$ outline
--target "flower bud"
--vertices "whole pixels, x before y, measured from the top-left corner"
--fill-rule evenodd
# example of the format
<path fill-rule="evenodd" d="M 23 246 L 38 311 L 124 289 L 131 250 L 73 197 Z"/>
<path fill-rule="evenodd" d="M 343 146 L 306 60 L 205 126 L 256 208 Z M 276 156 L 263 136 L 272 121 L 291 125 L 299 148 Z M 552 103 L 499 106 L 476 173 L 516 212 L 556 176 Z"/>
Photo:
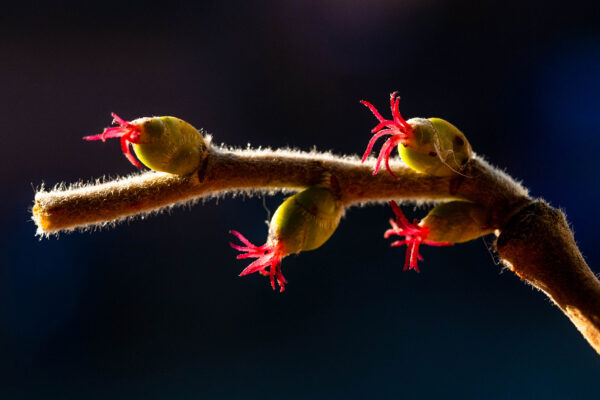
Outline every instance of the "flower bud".
<path fill-rule="evenodd" d="M 285 244 L 286 249 L 289 254 L 316 249 L 326 242 L 336 229 L 341 218 L 342 208 L 336 200 L 330 190 L 324 187 L 311 187 L 292 196 L 282 203 L 273 215 L 270 225 L 270 235 Z"/>
<path fill-rule="evenodd" d="M 478 204 L 465 201 L 454 201 L 438 205 L 431 210 L 426 217 L 419 222 L 415 219 L 412 223 L 408 221 L 397 204 L 392 201 L 390 205 L 397 219 L 390 219 L 391 228 L 384 233 L 384 237 L 387 238 L 393 235 L 404 236 L 404 240 L 398 240 L 392 243 L 392 247 L 406 245 L 407 249 L 404 270 L 409 269 L 419 270 L 417 261 L 423 259 L 418 251 L 421 244 L 433 246 L 449 246 L 455 243 L 465 242 L 493 232 L 487 224 L 489 216 L 487 210 Z"/>
<path fill-rule="evenodd" d="M 412 127 L 413 134 L 409 140 L 399 145 L 399 152 L 404 162 L 413 169 L 419 172 L 435 176 L 448 176 L 460 172 L 472 155 L 472 149 L 464 134 L 449 122 L 439 118 L 414 118 L 407 121 Z"/>
<path fill-rule="evenodd" d="M 488 225 L 489 213 L 487 209 L 480 205 L 475 203 L 464 201 L 453 201 L 436 205 L 418 225 L 429 228 L 429 234 L 428 239 L 437 242 L 463 243 L 494 232 Z"/>
<path fill-rule="evenodd" d="M 435 176 L 449 176 L 455 173 L 459 173 L 472 155 L 472 148 L 463 133 L 447 121 L 437 118 L 414 118 L 406 121 L 399 112 L 399 99 L 396 92 L 390 94 L 390 106 L 392 114 L 392 119 L 386 120 L 372 104 L 366 101 L 361 101 L 374 115 L 380 121 L 372 130 L 373 135 L 370 140 L 361 161 L 365 162 L 371 152 L 376 141 L 385 136 L 390 136 L 381 147 L 373 174 L 377 174 L 382 162 L 386 169 L 392 176 L 396 177 L 389 165 L 389 159 L 396 145 L 402 158 L 408 166 L 419 172 Z"/>
<path fill-rule="evenodd" d="M 208 145 L 199 131 L 188 123 L 178 118 L 169 116 L 145 118 L 140 118 L 133 121 L 125 121 L 113 113 L 114 120 L 119 126 L 106 129 L 102 134 L 84 137 L 87 140 L 104 140 L 108 138 L 120 138 L 122 150 L 127 159 L 133 164 L 141 168 L 142 166 L 132 155 L 129 145 L 132 144 L 135 153 L 141 162 L 149 168 L 158 171 L 181 175 L 187 175 L 198 169 L 202 160 L 207 154 Z"/>
<path fill-rule="evenodd" d="M 343 208 L 330 190 L 326 187 L 314 186 L 306 189 L 290 197 L 281 204 L 272 217 L 267 242 L 261 246 L 255 246 L 237 231 L 230 231 L 246 246 L 239 246 L 231 243 L 232 247 L 245 253 L 238 255 L 237 259 L 250 258 L 258 258 L 242 271 L 241 276 L 256 272 L 270 277 L 272 288 L 275 289 L 275 279 L 283 292 L 287 282 L 281 271 L 281 260 L 287 255 L 316 249 L 326 242 L 337 228 L 343 212 Z"/>
<path fill-rule="evenodd" d="M 198 169 L 202 160 L 206 156 L 207 145 L 202 135 L 190 124 L 176 117 L 165 116 L 164 117 L 141 118 L 131 122 L 138 125 L 140 129 L 140 141 L 133 144 L 134 151 L 141 162 L 151 169 L 179 175 L 187 175 Z"/>

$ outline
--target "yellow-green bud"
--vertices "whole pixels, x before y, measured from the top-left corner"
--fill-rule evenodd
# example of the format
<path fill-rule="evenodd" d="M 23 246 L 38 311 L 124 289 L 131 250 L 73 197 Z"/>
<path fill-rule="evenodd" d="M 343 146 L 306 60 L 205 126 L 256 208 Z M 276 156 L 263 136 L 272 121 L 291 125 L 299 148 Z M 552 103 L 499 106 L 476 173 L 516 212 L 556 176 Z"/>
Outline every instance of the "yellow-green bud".
<path fill-rule="evenodd" d="M 436 242 L 441 242 L 460 243 L 469 241 L 493 232 L 488 223 L 489 219 L 489 214 L 488 210 L 478 204 L 465 201 L 451 201 L 453 202 L 443 203 L 438 205 L 431 210 L 424 219 L 422 219 L 419 225 L 429 229 L 427 239 Z"/>
<path fill-rule="evenodd" d="M 441 204 L 433 208 L 418 224 L 416 218 L 412 223 L 408 221 L 397 204 L 391 200 L 390 205 L 397 219 L 390 220 L 391 228 L 385 232 L 384 237 L 396 236 L 404 236 L 404 239 L 395 241 L 390 245 L 393 247 L 406 245 L 407 249 L 404 269 L 413 269 L 419 271 L 417 260 L 423 260 L 418 250 L 421 244 L 433 246 L 447 246 L 457 243 L 469 241 L 492 232 L 488 223 L 489 216 L 487 210 L 478 204 L 464 201 L 454 201 Z"/>
<path fill-rule="evenodd" d="M 449 176 L 455 173 L 460 173 L 464 166 L 471 157 L 472 153 L 471 147 L 463 133 L 447 121 L 437 118 L 414 118 L 406 121 L 399 112 L 399 99 L 396 92 L 390 94 L 390 105 L 393 119 L 386 120 L 370 102 L 361 101 L 380 122 L 370 131 L 374 134 L 368 144 L 362 159 L 364 163 L 371 152 L 376 141 L 383 136 L 392 135 L 384 143 L 379 153 L 373 174 L 377 174 L 382 162 L 392 176 L 396 177 L 389 164 L 389 159 L 393 150 L 397 146 L 402 158 L 408 166 L 417 171 L 435 176 Z"/>
<path fill-rule="evenodd" d="M 416 171 L 435 176 L 448 176 L 460 172 L 463 167 L 472 156 L 472 149 L 464 134 L 449 122 L 439 118 L 414 118 L 407 121 L 411 126 L 413 133 L 408 140 L 398 145 L 401 157 L 407 165 Z"/>
<path fill-rule="evenodd" d="M 290 197 L 282 203 L 273 215 L 270 225 L 270 236 L 283 243 L 288 254 L 315 249 L 325 243 L 337 228 L 342 214 L 342 208 L 329 189 L 315 186 L 306 189 Z"/>
<path fill-rule="evenodd" d="M 332 192 L 328 188 L 320 186 L 312 186 L 290 197 L 281 204 L 272 217 L 267 242 L 261 246 L 255 246 L 239 232 L 230 230 L 245 246 L 241 246 L 231 243 L 232 247 L 242 252 L 237 258 L 258 258 L 239 274 L 241 276 L 256 272 L 270 277 L 272 288 L 275 289 L 275 280 L 279 285 L 282 292 L 287 282 L 281 271 L 281 260 L 287 255 L 318 248 L 329 239 L 337 227 L 343 212 L 343 208 Z"/>
<path fill-rule="evenodd" d="M 130 162 L 139 168 L 143 167 L 131 152 L 129 145 L 133 144 L 134 150 L 140 161 L 149 168 L 158 171 L 181 175 L 190 174 L 200 167 L 201 162 L 207 155 L 208 145 L 201 133 L 188 123 L 178 118 L 167 116 L 162 117 L 140 118 L 130 122 L 122 119 L 113 112 L 114 122 L 120 126 L 105 129 L 102 134 L 84 137 L 85 140 L 100 140 L 104 141 L 108 138 L 120 138 L 123 153 Z"/>
<path fill-rule="evenodd" d="M 132 124 L 139 126 L 140 132 L 139 142 L 133 144 L 133 148 L 140 161 L 150 169 L 180 175 L 186 175 L 192 173 L 199 167 L 202 160 L 206 155 L 207 145 L 202 135 L 190 124 L 176 117 L 165 116 L 163 117 L 142 118 L 132 121 Z"/>

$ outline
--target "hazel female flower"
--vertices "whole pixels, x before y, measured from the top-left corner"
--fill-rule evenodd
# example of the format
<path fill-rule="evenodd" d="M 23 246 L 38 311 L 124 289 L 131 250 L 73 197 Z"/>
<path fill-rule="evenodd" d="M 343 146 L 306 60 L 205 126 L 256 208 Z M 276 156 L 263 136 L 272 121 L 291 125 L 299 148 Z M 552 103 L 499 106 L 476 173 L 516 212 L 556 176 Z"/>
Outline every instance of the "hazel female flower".
<path fill-rule="evenodd" d="M 397 177 L 392 171 L 389 165 L 389 158 L 393 150 L 398 144 L 408 142 L 412 135 L 412 128 L 408 122 L 402 117 L 399 111 L 399 103 L 400 99 L 397 95 L 397 92 L 393 92 L 390 96 L 390 106 L 392 113 L 392 120 L 386 120 L 371 103 L 361 100 L 360 103 L 366 106 L 374 115 L 379 120 L 379 124 L 374 127 L 370 132 L 374 134 L 370 140 L 362 158 L 363 164 L 371 152 L 374 145 L 378 139 L 386 135 L 392 135 L 386 140 L 381 148 L 373 174 L 375 176 L 378 172 L 382 161 L 384 162 L 386 169 L 392 176 Z"/>
<path fill-rule="evenodd" d="M 271 219 L 269 233 L 266 243 L 261 246 L 254 245 L 239 232 L 233 230 L 229 232 L 236 236 L 245 246 L 229 243 L 233 248 L 244 253 L 237 256 L 237 259 L 258 258 L 243 270 L 240 277 L 256 272 L 270 277 L 271 285 L 275 290 L 275 280 L 280 287 L 280 291 L 284 291 L 287 282 L 281 271 L 281 260 L 288 255 L 316 249 L 326 242 L 336 230 L 343 212 L 343 207 L 328 187 L 312 186 L 290 197 L 279 206 Z"/>
<path fill-rule="evenodd" d="M 285 289 L 285 285 L 287 281 L 283 275 L 281 269 L 281 262 L 282 258 L 289 254 L 286 251 L 284 243 L 277 240 L 268 240 L 263 246 L 255 246 L 238 231 L 232 230 L 228 232 L 237 237 L 245 246 L 241 246 L 231 243 L 230 246 L 244 253 L 238 255 L 236 259 L 257 258 L 240 273 L 241 277 L 258 271 L 262 276 L 269 276 L 272 288 L 275 290 L 275 281 L 276 279 L 282 293 Z"/>
<path fill-rule="evenodd" d="M 101 134 L 83 137 L 85 138 L 82 139 L 90 141 L 101 140 L 104 142 L 109 138 L 120 138 L 122 151 L 126 158 L 135 166 L 139 168 L 143 168 L 142 164 L 136 160 L 131 151 L 130 144 L 139 143 L 141 130 L 139 125 L 124 120 L 114 113 L 110 113 L 113 118 L 113 123 L 116 123 L 120 126 L 116 127 L 106 128 Z"/>
<path fill-rule="evenodd" d="M 413 269 L 419 273 L 419 270 L 417 261 L 424 261 L 419 252 L 419 248 L 421 244 L 433 246 L 450 246 L 454 243 L 448 242 L 439 242 L 426 239 L 430 234 L 430 227 L 418 223 L 417 218 L 411 223 L 407 220 L 396 202 L 390 201 L 390 205 L 397 219 L 390 219 L 391 228 L 384 233 L 384 238 L 388 238 L 393 235 L 404 236 L 406 239 L 393 242 L 390 246 L 395 247 L 405 245 L 407 246 L 405 261 L 404 270 Z"/>
<path fill-rule="evenodd" d="M 149 168 L 158 171 L 181 175 L 187 175 L 198 169 L 202 161 L 207 155 L 208 145 L 201 133 L 188 123 L 178 118 L 168 116 L 145 118 L 141 118 L 127 122 L 113 113 L 114 122 L 118 124 L 118 127 L 107 128 L 102 134 L 83 137 L 89 141 L 100 140 L 104 141 L 108 138 L 120 138 L 123 153 L 130 162 L 137 167 L 142 168 L 142 163 Z M 141 163 L 131 154 L 130 143 L 134 151 Z"/>
<path fill-rule="evenodd" d="M 439 118 L 414 118 L 408 121 L 413 128 L 413 135 L 411 140 L 399 146 L 399 152 L 402 159 L 409 167 L 418 172 L 434 176 L 450 176 L 454 174 L 461 174 L 463 169 L 472 156 L 472 149 L 464 134 L 457 128 L 449 122 Z"/>
<path fill-rule="evenodd" d="M 388 172 L 393 176 L 397 178 L 389 166 L 389 159 L 394 149 L 398 148 L 399 153 L 404 162 L 415 171 L 435 176 L 447 176 L 460 172 L 472 155 L 471 147 L 464 134 L 453 125 L 441 118 L 413 118 L 407 121 L 402 117 L 399 111 L 399 99 L 395 91 L 390 97 L 392 120 L 385 120 L 370 102 L 361 101 L 375 116 L 379 120 L 379 124 L 372 129 L 373 135 L 369 142 L 362 159 L 363 164 L 371 152 L 377 140 L 386 135 L 392 136 L 382 145 L 373 174 L 377 174 L 383 161 Z"/>
<path fill-rule="evenodd" d="M 391 228 L 385 232 L 384 237 L 387 238 L 393 235 L 405 236 L 404 240 L 396 241 L 391 244 L 392 247 L 407 245 L 407 250 L 404 269 L 414 269 L 419 272 L 417 261 L 423 261 L 418 249 L 421 244 L 433 246 L 449 246 L 455 243 L 461 243 L 469 241 L 493 232 L 489 225 L 490 216 L 489 211 L 484 207 L 478 204 L 466 201 L 453 201 L 440 204 L 433 208 L 419 223 L 416 219 L 411 224 L 406 218 L 397 204 L 391 200 L 390 205 L 396 217 L 390 220 Z"/>

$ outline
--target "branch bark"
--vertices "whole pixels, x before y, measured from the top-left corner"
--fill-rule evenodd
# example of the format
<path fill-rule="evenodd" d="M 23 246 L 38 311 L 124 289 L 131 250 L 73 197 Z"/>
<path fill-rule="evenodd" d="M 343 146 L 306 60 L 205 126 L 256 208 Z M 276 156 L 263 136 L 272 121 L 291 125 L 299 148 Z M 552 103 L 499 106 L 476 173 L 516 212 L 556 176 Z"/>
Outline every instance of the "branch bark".
<path fill-rule="evenodd" d="M 338 157 L 324 153 L 275 150 L 232 150 L 220 148 L 211 148 L 203 164 L 194 174 L 184 177 L 163 173 L 147 172 L 107 182 L 63 187 L 50 191 L 41 190 L 36 194 L 33 209 L 33 218 L 38 227 L 38 234 L 49 234 L 81 228 L 110 224 L 136 215 L 157 212 L 162 209 L 194 200 L 232 192 L 252 192 L 282 190 L 298 190 L 331 179 L 334 190 L 345 206 L 363 203 L 395 200 L 426 201 L 464 199 L 479 203 L 494 211 L 490 226 L 499 228 L 512 210 L 528 201 L 527 191 L 507 175 L 489 165 L 482 158 L 474 157 L 462 174 L 451 177 L 434 177 L 417 173 L 398 161 L 390 163 L 399 179 L 395 179 L 385 172 L 372 176 L 374 160 L 369 160 L 364 164 L 356 157 Z"/>
<path fill-rule="evenodd" d="M 509 221 L 498 238 L 496 245 L 499 254 L 507 266 L 520 278 L 543 292 L 556 304 L 578 329 L 593 348 L 600 354 L 600 283 L 584 260 L 575 242 L 573 234 L 563 213 L 551 207 L 540 199 L 525 207 Z"/>
<path fill-rule="evenodd" d="M 158 212 L 175 205 L 230 192 L 270 192 L 276 190 L 298 190 L 327 180 L 344 206 L 395 200 L 418 201 L 468 200 L 481 204 L 491 212 L 487 227 L 498 231 L 497 248 L 505 263 L 524 281 L 543 291 L 571 320 L 594 349 L 600 354 L 600 284 L 581 256 L 563 214 L 539 200 L 531 200 L 526 190 L 509 176 L 476 156 L 471 159 L 462 173 L 451 177 L 434 177 L 414 172 L 399 161 L 390 163 L 399 180 L 385 173 L 372 176 L 374 160 L 369 160 L 364 164 L 356 157 L 338 157 L 324 153 L 281 150 L 236 150 L 210 147 L 203 163 L 195 173 L 186 177 L 154 172 L 147 172 L 107 182 L 63 187 L 50 191 L 41 190 L 36 195 L 32 213 L 40 235 L 110 224 L 135 216 Z"/>

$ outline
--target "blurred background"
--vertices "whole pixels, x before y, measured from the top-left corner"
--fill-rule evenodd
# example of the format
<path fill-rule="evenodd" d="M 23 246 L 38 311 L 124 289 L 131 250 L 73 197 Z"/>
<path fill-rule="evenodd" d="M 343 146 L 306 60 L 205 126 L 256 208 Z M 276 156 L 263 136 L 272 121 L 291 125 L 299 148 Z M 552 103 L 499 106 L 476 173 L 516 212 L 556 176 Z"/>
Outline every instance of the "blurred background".
<path fill-rule="evenodd" d="M 40 239 L 29 216 L 35 187 L 131 173 L 135 168 L 122 156 L 117 142 L 89 143 L 80 139 L 109 127 L 111 111 L 127 119 L 156 115 L 176 115 L 212 133 L 217 144 L 328 149 L 340 154 L 363 153 L 376 119 L 358 102 L 369 99 L 388 116 L 388 93 L 399 90 L 404 117 L 443 117 L 463 129 L 475 150 L 528 186 L 532 193 L 565 210 L 584 255 L 594 271 L 600 272 L 600 250 L 598 245 L 600 117 L 600 15 L 595 1 L 362 1 L 321 0 L 317 1 L 283 1 L 134 3 L 107 1 L 96 7 L 75 2 L 15 2 L 4 6 L 0 18 L 0 112 L 2 116 L 0 178 L 0 398 L 7 399 L 417 398 L 505 399 L 510 398 L 585 399 L 599 394 L 600 359 L 561 312 L 544 297 L 502 269 L 488 249 L 492 238 L 446 248 L 423 248 L 422 273 L 402 272 L 404 249 L 391 249 L 382 235 L 392 214 L 388 207 L 352 208 L 333 237 L 320 249 L 284 259 L 283 271 L 289 282 L 285 293 L 272 292 L 265 277 L 237 277 L 247 263 L 236 259 L 228 229 L 237 229 L 258 245 L 265 241 L 267 212 L 261 198 L 224 198 L 109 229 Z M 264 199 L 267 208 L 274 212 L 283 196 Z M 427 210 L 404 208 L 410 218 L 424 216 Z"/>

